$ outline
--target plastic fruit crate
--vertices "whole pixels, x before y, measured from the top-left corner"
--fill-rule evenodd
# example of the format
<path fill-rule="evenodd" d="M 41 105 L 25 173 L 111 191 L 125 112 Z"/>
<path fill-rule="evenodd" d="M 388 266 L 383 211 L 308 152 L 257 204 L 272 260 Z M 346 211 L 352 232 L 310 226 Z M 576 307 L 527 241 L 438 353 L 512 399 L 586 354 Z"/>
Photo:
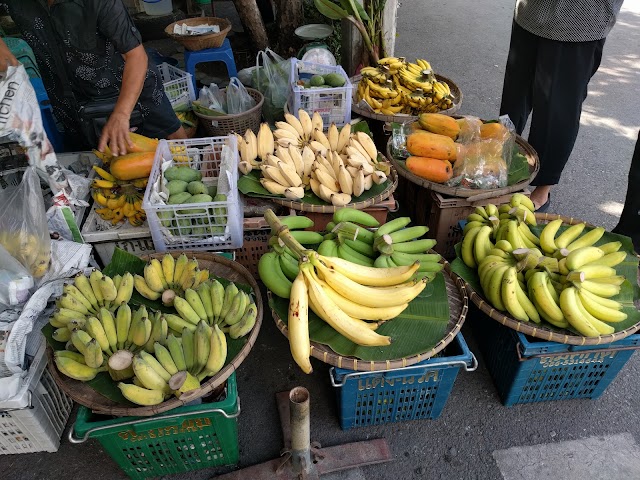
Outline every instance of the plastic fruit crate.
<path fill-rule="evenodd" d="M 17 395 L 8 400 L 0 402 L 0 454 L 17 454 L 39 452 L 55 452 L 59 449 L 60 439 L 72 409 L 73 403 L 59 388 L 47 370 L 46 343 L 44 337 L 40 336 L 40 342 L 21 389 Z"/>
<path fill-rule="evenodd" d="M 291 77 L 292 99 L 290 103 L 292 107 L 292 113 L 297 116 L 297 112 L 301 108 L 311 114 L 318 112 L 321 116 L 326 127 L 333 123 L 340 127 L 351 121 L 352 85 L 343 67 L 323 65 L 292 59 L 291 64 Z M 322 87 L 306 88 L 297 84 L 297 80 L 308 80 L 315 74 L 328 74 L 337 73 L 345 78 L 346 82 L 342 87 Z"/>
<path fill-rule="evenodd" d="M 162 79 L 164 90 L 173 108 L 177 109 L 184 106 L 190 107 L 191 102 L 196 99 L 195 95 L 194 86 L 191 74 L 183 71 L 167 63 L 163 63 L 157 66 Z"/>
<path fill-rule="evenodd" d="M 143 205 L 156 251 L 161 252 L 178 249 L 203 250 L 207 251 L 240 248 L 243 242 L 243 211 L 237 185 L 238 176 L 237 163 L 238 152 L 235 135 L 221 137 L 214 137 L 186 140 L 161 140 L 156 151 L 154 163 L 144 197 Z M 226 200 L 203 203 L 168 205 L 159 199 L 156 192 L 161 191 L 165 168 L 176 165 L 184 165 L 200 171 L 202 175 L 202 182 L 208 186 L 216 186 L 219 193 L 228 195 Z M 228 152 L 227 161 L 227 168 L 221 168 L 227 175 L 220 176 L 222 158 L 224 152 Z"/>
<path fill-rule="evenodd" d="M 105 450 L 131 479 L 143 479 L 238 463 L 239 454 L 237 424 L 240 409 L 235 372 L 227 380 L 226 398 L 218 402 L 183 406 L 153 417 L 127 417 L 104 419 L 96 416 L 86 407 L 80 407 L 76 421 L 69 433 L 69 440 L 73 443 L 81 443 L 90 438 L 97 438 Z"/>
<path fill-rule="evenodd" d="M 600 397 L 630 358 L 635 350 L 640 349 L 640 334 L 632 335 L 613 343 L 599 346 L 577 346 L 545 341 L 530 337 L 503 326 L 483 315 L 473 320 L 474 330 L 482 355 L 504 405 L 509 406 L 518 404 L 582 398 L 593 399 Z"/>
<path fill-rule="evenodd" d="M 459 370 L 474 371 L 478 365 L 475 357 L 468 347 L 461 332 L 455 338 L 443 351 L 441 355 L 408 367 L 374 372 L 362 372 L 332 367 L 330 371 L 331 384 L 335 387 L 339 406 L 340 422 L 342 430 L 358 427 L 421 419 L 434 419 L 439 417 L 451 392 Z"/>

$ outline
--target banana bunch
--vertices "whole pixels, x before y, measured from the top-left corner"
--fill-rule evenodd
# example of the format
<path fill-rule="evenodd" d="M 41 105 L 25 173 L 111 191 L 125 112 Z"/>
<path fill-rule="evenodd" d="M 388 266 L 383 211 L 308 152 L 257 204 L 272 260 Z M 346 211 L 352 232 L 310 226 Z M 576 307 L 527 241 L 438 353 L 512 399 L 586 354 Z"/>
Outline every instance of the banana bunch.
<path fill-rule="evenodd" d="M 390 170 L 387 164 L 378 161 L 378 151 L 371 137 L 363 132 L 352 132 L 349 123 L 340 130 L 332 123 L 325 135 L 322 117 L 316 111 L 312 118 L 302 109 L 298 111 L 299 119 L 289 114 L 285 114 L 286 122 L 276 122 L 277 129 L 272 133 L 267 124 L 262 125 L 256 138 L 249 129 L 244 137 L 238 136 L 241 159 L 239 166 L 241 173 L 246 174 L 259 167 L 261 173 L 260 181 L 264 188 L 274 195 L 281 195 L 293 200 L 302 199 L 308 189 L 322 200 L 335 206 L 344 206 L 374 185 L 385 183 Z"/>
<path fill-rule="evenodd" d="M 96 208 L 96 212 L 103 220 L 108 221 L 115 225 L 123 221 L 128 221 L 133 226 L 141 226 L 146 219 L 146 215 L 142 207 L 142 201 L 148 178 L 138 179 L 128 182 L 120 182 L 107 171 L 100 167 L 94 165 L 93 168 L 100 178 L 94 179 L 92 183 L 92 190 L 91 195 L 94 201 L 100 208 Z"/>
<path fill-rule="evenodd" d="M 0 233 L 0 243 L 9 253 L 14 258 L 29 269 L 30 274 L 35 278 L 40 278 L 47 272 L 49 267 L 51 254 L 50 249 L 50 240 L 47 232 L 46 238 L 42 239 L 35 235 L 18 230 L 14 231 L 7 229 Z"/>
<path fill-rule="evenodd" d="M 183 295 L 187 289 L 195 289 L 208 280 L 209 276 L 209 270 L 200 270 L 196 259 L 189 260 L 184 252 L 176 259 L 170 254 L 165 254 L 161 260 L 151 259 L 144 268 L 143 275 L 136 274 L 133 278 L 135 289 L 144 297 L 150 300 L 156 300 L 161 298 L 164 305 L 172 306 L 176 295 Z"/>
<path fill-rule="evenodd" d="M 366 101 L 376 114 L 394 115 L 400 113 L 412 115 L 417 115 L 421 113 L 434 113 L 451 108 L 454 103 L 448 83 L 437 80 L 429 62 L 420 58 L 414 63 L 408 62 L 402 57 L 388 57 L 379 60 L 377 67 L 366 67 L 361 70 L 362 78 L 358 85 L 356 98 L 358 102 L 362 100 Z"/>

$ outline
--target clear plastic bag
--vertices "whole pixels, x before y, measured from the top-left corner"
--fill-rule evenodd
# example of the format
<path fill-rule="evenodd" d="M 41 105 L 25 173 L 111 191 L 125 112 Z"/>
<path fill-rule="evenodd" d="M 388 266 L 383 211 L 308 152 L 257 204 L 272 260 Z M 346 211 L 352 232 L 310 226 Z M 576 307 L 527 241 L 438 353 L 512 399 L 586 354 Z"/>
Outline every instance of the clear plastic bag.
<path fill-rule="evenodd" d="M 264 101 L 262 112 L 267 122 L 272 123 L 277 120 L 283 119 L 284 115 L 284 107 L 287 101 L 291 87 L 290 86 L 290 59 L 286 60 L 268 48 L 263 51 L 258 52 L 256 59 L 256 81 L 254 82 L 255 88 L 264 95 Z"/>
<path fill-rule="evenodd" d="M 208 86 L 203 86 L 199 93 L 197 104 L 199 107 L 219 113 L 225 114 L 227 113 L 226 106 L 226 96 L 215 83 L 212 83 Z"/>
<path fill-rule="evenodd" d="M 0 212 L 0 242 L 13 258 L 19 261 L 31 274 L 35 278 L 40 278 L 47 272 L 50 261 L 50 239 L 43 196 L 38 175 L 33 167 L 29 167 L 24 173 L 22 181 L 18 187 L 0 190 L 0 204 L 3 208 Z"/>
<path fill-rule="evenodd" d="M 254 98 L 248 93 L 246 89 L 237 77 L 232 77 L 226 89 L 227 113 L 230 114 L 239 114 L 248 111 L 256 105 Z"/>
<path fill-rule="evenodd" d="M 0 244 L 0 311 L 12 306 L 19 305 L 27 301 L 29 297 L 29 290 L 34 284 L 33 279 L 24 266 L 19 262 Z"/>

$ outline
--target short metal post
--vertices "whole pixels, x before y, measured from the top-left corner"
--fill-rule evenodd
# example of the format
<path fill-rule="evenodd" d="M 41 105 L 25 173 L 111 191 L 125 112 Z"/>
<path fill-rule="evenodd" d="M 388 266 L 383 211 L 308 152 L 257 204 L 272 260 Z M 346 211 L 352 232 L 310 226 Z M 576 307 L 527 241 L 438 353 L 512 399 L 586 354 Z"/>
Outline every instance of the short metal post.
<path fill-rule="evenodd" d="M 307 389 L 303 387 L 296 387 L 290 391 L 289 397 L 290 403 L 291 452 L 292 456 L 293 471 L 297 473 L 307 474 L 311 472 L 312 465 L 310 453 L 310 404 L 309 393 Z"/>

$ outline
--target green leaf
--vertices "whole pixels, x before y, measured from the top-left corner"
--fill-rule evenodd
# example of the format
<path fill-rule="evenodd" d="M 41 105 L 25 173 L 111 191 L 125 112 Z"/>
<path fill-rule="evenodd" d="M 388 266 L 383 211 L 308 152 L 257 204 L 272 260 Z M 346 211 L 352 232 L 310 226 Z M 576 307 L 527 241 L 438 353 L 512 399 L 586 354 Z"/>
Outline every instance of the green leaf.
<path fill-rule="evenodd" d="M 513 156 L 511 162 L 509 166 L 508 175 L 508 185 L 513 185 L 525 180 L 529 178 L 531 174 L 529 169 L 529 165 L 526 157 L 519 152 L 516 151 Z"/>
<path fill-rule="evenodd" d="M 314 3 L 318 11 L 323 15 L 330 19 L 335 20 L 340 20 L 345 18 L 349 16 L 349 12 L 343 9 L 334 3 L 328 0 L 314 0 Z"/>
<path fill-rule="evenodd" d="M 345 10 L 350 14 L 355 16 L 354 14 L 352 5 L 355 5 L 357 11 L 359 16 L 362 21 L 369 21 L 370 18 L 365 10 L 358 0 L 340 0 L 340 3 Z"/>
<path fill-rule="evenodd" d="M 449 306 L 444 278 L 441 272 L 409 306 L 401 315 L 381 325 L 375 332 L 391 336 L 393 341 L 391 345 L 384 347 L 365 347 L 359 346 L 347 339 L 318 317 L 310 309 L 309 314 L 309 334 L 311 340 L 328 346 L 336 353 L 345 356 L 352 356 L 367 361 L 382 361 L 399 359 L 412 356 L 429 351 L 443 338 L 446 332 L 449 320 Z M 282 320 L 287 324 L 289 300 L 273 296 L 270 305 Z"/>

